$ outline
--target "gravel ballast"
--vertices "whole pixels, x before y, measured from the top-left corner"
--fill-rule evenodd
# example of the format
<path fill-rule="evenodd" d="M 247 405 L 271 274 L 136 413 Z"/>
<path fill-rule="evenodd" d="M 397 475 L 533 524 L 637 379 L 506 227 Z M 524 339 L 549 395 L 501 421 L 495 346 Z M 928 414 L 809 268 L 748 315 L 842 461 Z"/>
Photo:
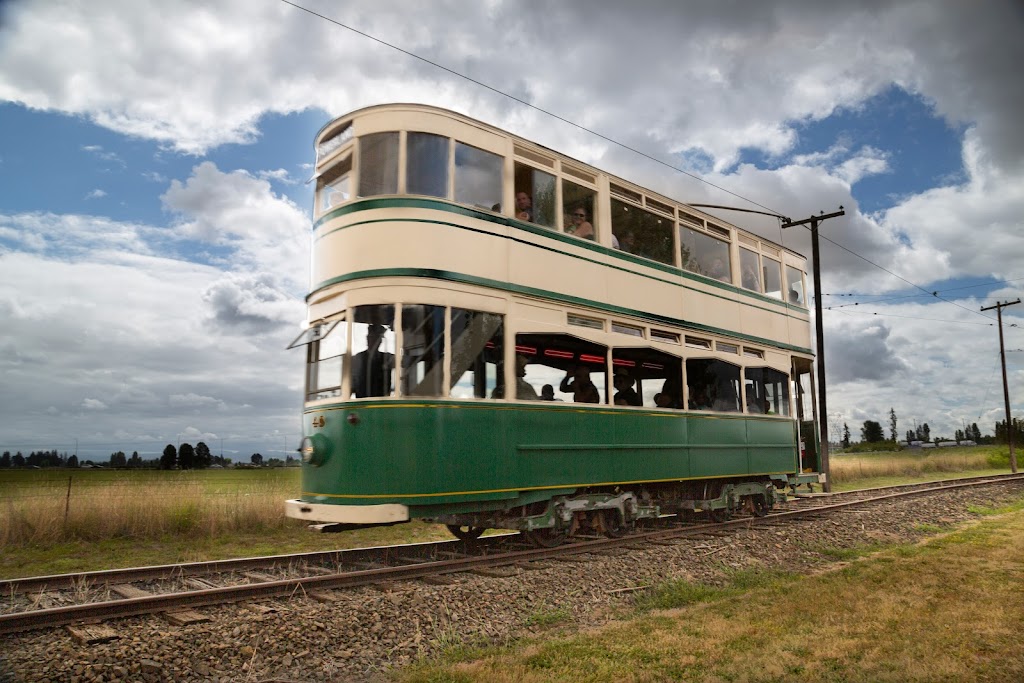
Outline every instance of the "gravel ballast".
<path fill-rule="evenodd" d="M 530 633 L 533 624 L 554 616 L 584 628 L 609 620 L 617 606 L 628 606 L 637 592 L 632 589 L 676 578 L 715 583 L 731 570 L 757 567 L 805 573 L 825 570 L 838 562 L 822 550 L 913 542 L 934 534 L 934 526 L 946 529 L 977 518 L 968 506 L 997 506 L 1020 499 L 1024 486 L 1015 482 L 997 486 L 960 490 L 872 504 L 817 518 L 763 527 L 741 528 L 726 536 L 680 540 L 676 543 L 582 555 L 583 561 L 546 560 L 510 570 L 505 577 L 458 573 L 447 586 L 411 580 L 384 587 L 332 591 L 333 602 L 320 602 L 299 592 L 290 598 L 260 601 L 260 610 L 243 604 L 200 608 L 211 621 L 178 627 L 159 617 L 136 617 L 109 624 L 120 638 L 104 643 L 82 645 L 64 628 L 11 635 L 0 641 L 0 682 L 87 683 L 189 681 L 356 681 L 376 679 L 389 668 L 402 666 L 458 642 L 503 642 Z"/>

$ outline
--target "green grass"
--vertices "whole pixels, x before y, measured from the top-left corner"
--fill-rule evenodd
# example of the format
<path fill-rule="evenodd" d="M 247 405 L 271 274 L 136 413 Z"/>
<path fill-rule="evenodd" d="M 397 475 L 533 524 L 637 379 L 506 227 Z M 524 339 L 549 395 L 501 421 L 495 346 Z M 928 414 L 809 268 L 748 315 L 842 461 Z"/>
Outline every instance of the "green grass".
<path fill-rule="evenodd" d="M 1004 512 L 922 544 L 894 546 L 830 572 L 808 576 L 759 572 L 735 572 L 715 586 L 677 582 L 666 584 L 638 600 L 641 607 L 629 617 L 599 629 L 525 639 L 472 660 L 450 660 L 442 653 L 392 676 L 406 683 L 430 681 L 478 681 L 538 683 L 544 681 L 652 682 L 657 681 L 784 681 L 878 683 L 913 681 L 1007 681 L 1024 679 L 1024 660 L 1019 653 L 1019 633 L 1024 620 L 1024 594 L 1019 587 L 1024 558 L 1024 498 Z"/>

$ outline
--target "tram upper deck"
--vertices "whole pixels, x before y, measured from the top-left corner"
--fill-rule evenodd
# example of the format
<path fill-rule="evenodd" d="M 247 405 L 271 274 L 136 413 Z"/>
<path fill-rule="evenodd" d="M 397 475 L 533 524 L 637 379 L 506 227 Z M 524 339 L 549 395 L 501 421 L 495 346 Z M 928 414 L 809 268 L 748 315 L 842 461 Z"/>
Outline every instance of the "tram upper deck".
<path fill-rule="evenodd" d="M 533 298 L 761 343 L 801 354 L 810 354 L 810 327 L 805 292 L 804 257 L 704 213 L 525 140 L 450 111 L 422 105 L 400 104 L 366 108 L 329 122 L 317 135 L 317 185 L 309 321 L 328 319 L 344 306 L 345 292 L 372 284 L 410 283 L 422 278 Z"/>

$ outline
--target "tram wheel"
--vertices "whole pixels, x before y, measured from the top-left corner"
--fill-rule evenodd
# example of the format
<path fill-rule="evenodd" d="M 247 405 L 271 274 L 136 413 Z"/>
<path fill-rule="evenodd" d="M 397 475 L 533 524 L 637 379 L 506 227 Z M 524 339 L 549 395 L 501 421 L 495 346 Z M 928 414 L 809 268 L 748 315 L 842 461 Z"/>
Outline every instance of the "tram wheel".
<path fill-rule="evenodd" d="M 626 525 L 622 522 L 620 514 L 617 510 L 604 510 L 602 513 L 602 525 L 605 535 L 611 538 L 616 538 L 621 537 L 626 534 L 628 530 Z"/>
<path fill-rule="evenodd" d="M 530 543 L 538 548 L 552 548 L 560 545 L 565 542 L 567 535 L 564 531 L 551 528 L 546 528 L 522 532 Z"/>
<path fill-rule="evenodd" d="M 763 517 L 767 515 L 769 508 L 764 495 L 754 495 L 751 500 L 753 515 L 757 517 Z"/>
<path fill-rule="evenodd" d="M 719 523 L 727 521 L 731 519 L 731 510 L 728 508 L 722 508 L 718 509 L 709 510 L 709 515 L 712 522 Z"/>
<path fill-rule="evenodd" d="M 462 541 L 467 542 L 476 541 L 487 528 L 462 525 L 446 525 L 447 529 L 457 538 Z"/>

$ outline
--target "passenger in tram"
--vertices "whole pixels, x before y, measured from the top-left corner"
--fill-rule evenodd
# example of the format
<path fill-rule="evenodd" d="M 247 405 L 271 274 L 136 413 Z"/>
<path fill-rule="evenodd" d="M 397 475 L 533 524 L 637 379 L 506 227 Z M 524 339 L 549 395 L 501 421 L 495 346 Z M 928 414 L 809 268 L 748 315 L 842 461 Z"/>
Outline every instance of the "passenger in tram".
<path fill-rule="evenodd" d="M 718 386 L 716 395 L 711 405 L 712 411 L 727 412 L 736 412 L 739 410 L 736 392 L 731 383 L 723 383 Z"/>
<path fill-rule="evenodd" d="M 654 399 L 657 407 L 677 409 L 681 409 L 683 405 L 681 385 L 678 379 L 674 379 L 670 377 L 663 384 L 661 392 L 655 395 Z"/>
<path fill-rule="evenodd" d="M 712 407 L 711 402 L 708 398 L 706 391 L 703 387 L 692 387 L 689 400 L 689 409 L 694 410 L 708 410 Z"/>
<path fill-rule="evenodd" d="M 749 413 L 763 414 L 765 411 L 759 399 L 750 392 L 749 391 L 746 405 L 748 414 Z"/>
<path fill-rule="evenodd" d="M 625 368 L 620 367 L 616 369 L 614 380 L 614 386 L 617 391 L 613 399 L 615 405 L 636 406 L 642 406 L 642 399 L 633 388 L 635 380 L 629 376 L 629 371 Z"/>
<path fill-rule="evenodd" d="M 537 393 L 533 386 L 524 379 L 526 374 L 526 367 L 529 361 L 524 355 L 516 355 L 516 370 L 517 374 L 516 383 L 516 398 L 522 400 L 539 400 Z"/>
<path fill-rule="evenodd" d="M 520 220 L 533 221 L 533 210 L 531 197 L 525 192 L 521 191 L 516 193 L 516 218 Z"/>
<path fill-rule="evenodd" d="M 618 244 L 617 248 L 629 253 L 636 253 L 635 235 L 632 230 L 626 230 L 618 240 Z"/>
<path fill-rule="evenodd" d="M 568 371 L 565 378 L 561 381 L 559 390 L 563 393 L 574 393 L 574 402 L 581 403 L 600 403 L 600 394 L 590 378 L 590 369 L 584 366 L 571 366 Z"/>
<path fill-rule="evenodd" d="M 587 219 L 587 214 L 585 208 L 581 206 L 574 209 L 570 215 L 572 225 L 567 229 L 575 236 L 591 240 L 595 239 L 595 234 L 593 226 Z"/>
<path fill-rule="evenodd" d="M 560 401 L 562 400 L 555 398 L 553 386 L 549 384 L 545 384 L 542 388 L 540 400 L 545 401 L 549 401 L 553 402 Z"/>
<path fill-rule="evenodd" d="M 352 391 L 357 398 L 388 396 L 391 391 L 391 379 L 394 366 L 394 355 L 388 352 L 380 350 L 386 330 L 384 326 L 377 324 L 370 324 L 367 330 L 367 349 L 355 355 L 352 360 Z"/>

